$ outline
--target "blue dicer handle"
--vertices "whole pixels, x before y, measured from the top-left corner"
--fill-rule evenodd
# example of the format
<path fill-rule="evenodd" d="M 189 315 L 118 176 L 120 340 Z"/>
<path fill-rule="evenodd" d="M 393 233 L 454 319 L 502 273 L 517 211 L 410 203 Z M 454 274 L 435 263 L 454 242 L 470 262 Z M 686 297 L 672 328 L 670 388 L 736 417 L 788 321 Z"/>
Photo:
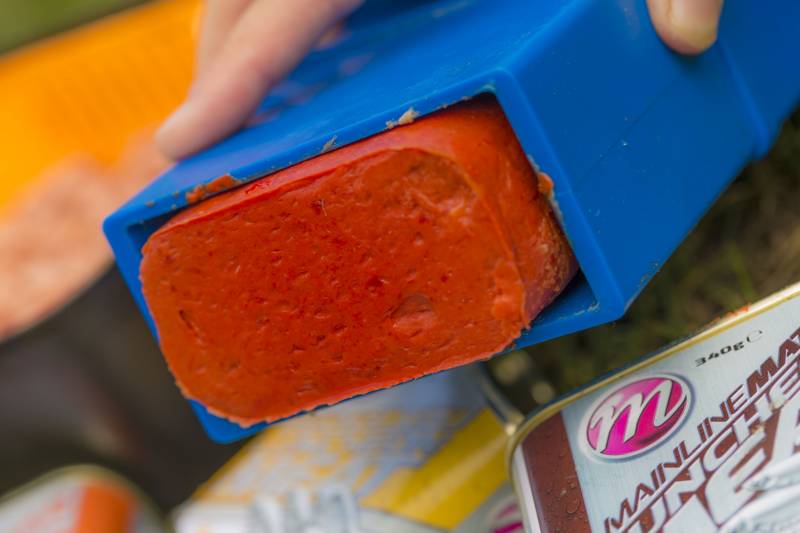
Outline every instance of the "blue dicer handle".
<path fill-rule="evenodd" d="M 349 17 L 345 25 L 345 27 L 353 31 L 358 32 L 375 25 L 380 25 L 385 23 L 398 15 L 409 12 L 421 7 L 434 4 L 436 0 L 366 0 L 362 7 Z"/>
<path fill-rule="evenodd" d="M 667 49 L 653 30 L 644 0 L 370 0 L 353 17 L 344 38 L 332 48 L 315 52 L 264 101 L 255 124 L 211 149 L 176 166 L 156 180 L 107 219 L 104 228 L 125 279 L 152 329 L 138 277 L 141 249 L 148 236 L 186 204 L 186 193 L 227 173 L 244 183 L 314 156 L 333 143 L 337 148 L 380 132 L 410 108 L 423 115 L 483 92 L 495 93 L 528 156 L 554 180 L 554 206 L 581 266 L 581 275 L 515 344 L 522 347 L 613 320 L 621 315 L 745 163 L 766 153 L 786 117 L 800 99 L 800 0 L 727 0 L 717 44 L 700 57 L 686 58 Z M 223 442 L 239 439 L 264 427 L 243 428 L 209 414 L 200 404 L 193 405 L 211 438 Z"/>

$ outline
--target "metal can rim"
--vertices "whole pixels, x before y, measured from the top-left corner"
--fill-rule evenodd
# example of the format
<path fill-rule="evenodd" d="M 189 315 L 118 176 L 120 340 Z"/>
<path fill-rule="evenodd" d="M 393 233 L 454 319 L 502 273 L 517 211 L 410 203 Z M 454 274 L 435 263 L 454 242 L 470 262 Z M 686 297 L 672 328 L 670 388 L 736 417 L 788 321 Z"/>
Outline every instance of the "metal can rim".
<path fill-rule="evenodd" d="M 509 437 L 515 433 L 525 419 L 525 414 L 513 404 L 501 390 L 497 384 L 493 381 L 485 364 L 483 362 L 475 368 L 474 372 L 488 407 L 502 424 L 505 432 Z"/>
<path fill-rule="evenodd" d="M 753 304 L 749 304 L 726 314 L 693 333 L 673 343 L 637 358 L 626 365 L 606 373 L 578 388 L 535 410 L 521 420 L 510 436 L 506 449 L 506 467 L 518 498 L 521 496 L 514 473 L 513 464 L 514 453 L 525 438 L 542 423 L 575 401 L 612 383 L 623 379 L 638 371 L 665 359 L 670 356 L 693 345 L 713 337 L 800 295 L 800 282 L 793 284 L 766 297 Z"/>

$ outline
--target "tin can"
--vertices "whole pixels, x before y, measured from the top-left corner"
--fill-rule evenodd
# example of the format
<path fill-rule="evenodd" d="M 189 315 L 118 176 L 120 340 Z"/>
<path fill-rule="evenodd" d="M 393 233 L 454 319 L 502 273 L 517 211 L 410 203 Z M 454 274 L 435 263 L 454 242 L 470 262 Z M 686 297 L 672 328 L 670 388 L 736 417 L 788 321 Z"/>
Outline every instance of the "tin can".
<path fill-rule="evenodd" d="M 263 532 L 268 533 L 522 533 L 523 523 L 504 465 L 508 433 L 484 400 L 476 369 L 466 368 L 432 376 L 284 422 L 261 433 L 174 515 L 177 533 Z"/>
<path fill-rule="evenodd" d="M 510 442 L 510 468 L 528 531 L 683 532 L 800 531 L 800 304 L 800 285 L 796 285 L 727 316 L 696 335 L 652 355 L 534 413 L 522 425 Z"/>
<path fill-rule="evenodd" d="M 151 533 L 167 532 L 166 526 L 154 508 L 140 491 L 124 479 L 106 470 L 92 466 L 75 466 L 56 470 L 4 496 L 0 501 L 0 531 L 14 533 Z"/>

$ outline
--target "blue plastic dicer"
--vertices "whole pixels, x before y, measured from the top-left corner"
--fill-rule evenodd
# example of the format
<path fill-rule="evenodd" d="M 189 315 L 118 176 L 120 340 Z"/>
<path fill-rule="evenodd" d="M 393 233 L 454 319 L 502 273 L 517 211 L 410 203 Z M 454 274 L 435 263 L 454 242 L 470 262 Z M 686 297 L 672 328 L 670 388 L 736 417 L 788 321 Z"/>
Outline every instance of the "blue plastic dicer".
<path fill-rule="evenodd" d="M 381 131 L 411 109 L 423 115 L 483 92 L 495 93 L 530 159 L 552 177 L 558 214 L 581 266 L 581 276 L 519 339 L 516 346 L 526 346 L 619 318 L 729 182 L 748 161 L 766 154 L 784 119 L 800 99 L 800 0 L 728 0 L 718 42 L 709 52 L 691 59 L 669 51 L 656 36 L 643 0 L 442 0 L 438 1 L 372 0 L 351 18 L 348 35 L 331 48 L 315 52 L 265 100 L 251 126 L 213 148 L 182 163 L 161 176 L 106 220 L 104 229 L 132 293 L 154 332 L 142 295 L 138 276 L 142 244 L 159 226 L 186 205 L 186 193 L 227 174 L 244 183 L 312 157 L 331 146 L 340 147 Z M 258 431 L 263 425 L 245 429 L 207 413 L 200 404 L 193 406 L 211 438 L 225 443 Z"/>

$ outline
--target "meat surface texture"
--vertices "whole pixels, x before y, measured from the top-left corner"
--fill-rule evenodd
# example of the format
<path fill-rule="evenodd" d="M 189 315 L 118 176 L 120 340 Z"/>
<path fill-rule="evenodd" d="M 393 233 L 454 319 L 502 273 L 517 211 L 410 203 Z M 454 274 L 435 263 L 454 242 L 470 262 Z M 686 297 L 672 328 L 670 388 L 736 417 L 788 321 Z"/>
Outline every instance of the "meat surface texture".
<path fill-rule="evenodd" d="M 321 156 L 217 196 L 183 210 L 152 235 L 144 247 L 140 273 L 145 299 L 156 324 L 162 351 L 184 395 L 205 405 L 211 412 L 245 426 L 262 421 L 273 421 L 418 377 L 487 358 L 507 347 L 564 288 L 577 270 L 576 261 L 545 197 L 539 192 L 536 175 L 496 101 L 481 97 Z"/>

